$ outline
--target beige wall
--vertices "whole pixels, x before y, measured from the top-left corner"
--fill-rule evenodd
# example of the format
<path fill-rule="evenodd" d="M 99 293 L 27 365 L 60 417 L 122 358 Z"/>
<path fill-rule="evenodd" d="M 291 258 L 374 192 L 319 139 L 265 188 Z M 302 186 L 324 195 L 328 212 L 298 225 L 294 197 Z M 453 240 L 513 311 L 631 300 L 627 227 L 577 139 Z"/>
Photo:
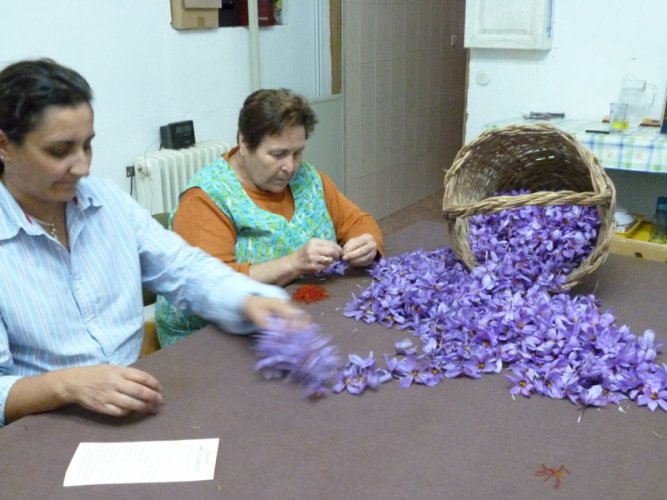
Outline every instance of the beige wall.
<path fill-rule="evenodd" d="M 340 187 L 344 187 L 343 154 L 343 99 L 341 95 L 335 95 L 327 98 L 315 99 L 309 99 L 310 104 L 318 119 L 314 132 L 308 139 L 304 159 L 312 164 L 325 173 Z"/>
<path fill-rule="evenodd" d="M 345 0 L 343 4 L 343 25 L 345 120 L 345 193 L 379 219 L 442 189 L 443 173 L 462 144 L 466 57 L 462 48 L 464 0 Z M 451 46 L 453 34 L 457 35 L 456 44 Z"/>

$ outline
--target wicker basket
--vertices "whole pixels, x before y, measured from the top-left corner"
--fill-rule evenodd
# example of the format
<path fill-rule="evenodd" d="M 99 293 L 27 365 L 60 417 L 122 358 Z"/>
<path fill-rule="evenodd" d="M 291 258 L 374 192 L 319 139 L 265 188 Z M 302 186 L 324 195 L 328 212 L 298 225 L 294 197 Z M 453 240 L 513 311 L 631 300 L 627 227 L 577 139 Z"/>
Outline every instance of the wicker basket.
<path fill-rule="evenodd" d="M 568 133 L 546 124 L 510 126 L 487 131 L 461 149 L 444 178 L 443 214 L 447 220 L 453 248 L 470 269 L 476 265 L 468 240 L 468 216 L 528 205 L 596 205 L 600 213 L 601 225 L 594 249 L 578 268 L 572 271 L 566 279 L 565 288 L 570 288 L 580 282 L 604 262 L 615 230 L 615 188 L 593 154 Z M 528 190 L 531 194 L 515 196 L 492 196 L 498 192 L 506 192 L 520 189 Z"/>

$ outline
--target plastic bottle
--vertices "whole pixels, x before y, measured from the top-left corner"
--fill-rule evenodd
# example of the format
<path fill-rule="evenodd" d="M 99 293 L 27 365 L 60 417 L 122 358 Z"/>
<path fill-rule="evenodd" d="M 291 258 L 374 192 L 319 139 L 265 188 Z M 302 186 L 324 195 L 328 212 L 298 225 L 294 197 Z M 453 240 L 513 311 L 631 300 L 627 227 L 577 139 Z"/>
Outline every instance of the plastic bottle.
<path fill-rule="evenodd" d="M 651 236 L 650 241 L 656 243 L 667 243 L 667 196 L 662 196 L 657 199 L 655 216 L 654 217 L 654 227 Z"/>

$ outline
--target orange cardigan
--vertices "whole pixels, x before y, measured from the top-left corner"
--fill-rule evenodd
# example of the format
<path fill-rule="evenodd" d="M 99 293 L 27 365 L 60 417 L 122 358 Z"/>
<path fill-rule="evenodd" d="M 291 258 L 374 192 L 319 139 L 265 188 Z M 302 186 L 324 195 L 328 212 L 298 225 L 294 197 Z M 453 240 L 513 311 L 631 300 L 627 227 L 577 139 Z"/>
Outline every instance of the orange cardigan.
<path fill-rule="evenodd" d="M 249 274 L 250 263 L 238 263 L 235 258 L 234 251 L 236 239 L 236 230 L 231 220 L 225 215 L 201 188 L 192 188 L 181 195 L 173 220 L 173 230 L 180 235 L 189 243 L 203 250 L 226 263 L 239 272 Z M 319 171 L 323 182 L 324 192 L 327 208 L 333 222 L 339 244 L 343 244 L 352 238 L 365 233 L 371 234 L 377 243 L 379 254 L 383 254 L 383 243 L 381 230 L 371 215 L 360 210 L 359 207 L 341 193 L 329 177 Z M 244 189 L 249 196 L 260 208 L 285 217 L 289 221 L 294 214 L 295 207 L 292 193 L 289 188 L 280 193 L 274 193 L 259 191 L 243 184 Z"/>

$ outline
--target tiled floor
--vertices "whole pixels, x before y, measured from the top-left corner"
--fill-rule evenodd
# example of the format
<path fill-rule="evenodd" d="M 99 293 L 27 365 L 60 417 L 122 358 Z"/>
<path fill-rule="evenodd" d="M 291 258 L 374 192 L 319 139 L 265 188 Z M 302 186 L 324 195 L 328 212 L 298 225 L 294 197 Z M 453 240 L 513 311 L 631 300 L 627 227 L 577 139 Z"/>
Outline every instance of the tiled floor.
<path fill-rule="evenodd" d="M 442 201 L 443 191 L 438 191 L 432 195 L 418 202 L 379 220 L 378 224 L 385 235 L 395 232 L 419 220 L 434 220 L 443 221 L 442 210 Z"/>

